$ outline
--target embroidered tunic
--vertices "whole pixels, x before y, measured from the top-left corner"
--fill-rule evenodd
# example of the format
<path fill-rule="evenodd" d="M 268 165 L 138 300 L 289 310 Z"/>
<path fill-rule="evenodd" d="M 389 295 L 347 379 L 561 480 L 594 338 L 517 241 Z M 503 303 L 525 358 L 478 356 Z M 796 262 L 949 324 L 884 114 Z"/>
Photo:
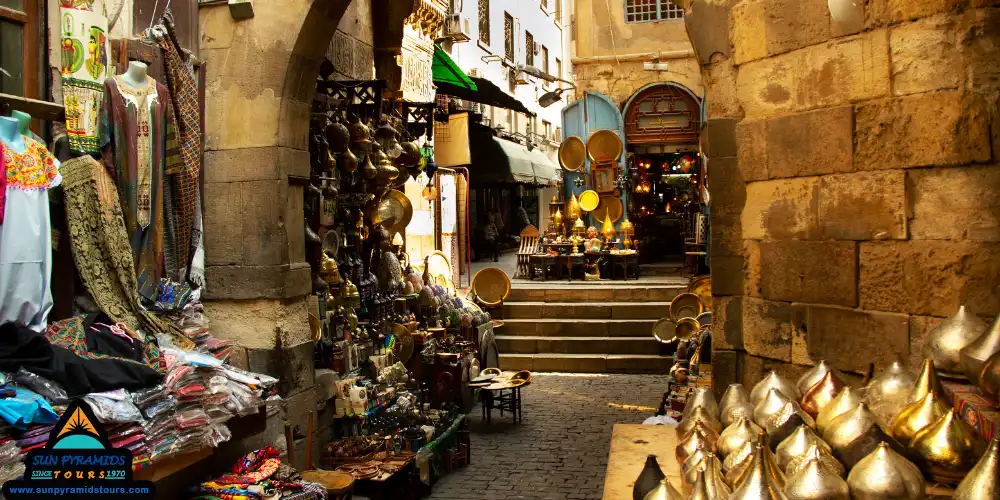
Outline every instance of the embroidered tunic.
<path fill-rule="evenodd" d="M 103 163 L 118 186 L 119 196 L 132 247 L 141 296 L 151 300 L 155 299 L 156 287 L 169 270 L 165 270 L 164 248 L 173 248 L 172 242 L 165 242 L 164 201 L 165 171 L 175 168 L 180 164 L 175 148 L 168 149 L 168 142 L 174 143 L 174 129 L 167 88 L 148 76 L 146 88 L 133 89 L 123 82 L 120 75 L 104 80 L 104 106 L 100 139 Z"/>
<path fill-rule="evenodd" d="M 0 323 L 12 322 L 42 333 L 45 329 L 48 315 L 52 307 L 50 285 L 52 265 L 51 230 L 48 190 L 60 184 L 62 179 L 58 171 L 59 163 L 41 143 L 25 136 L 25 150 L 20 153 L 0 141 L 5 174 L 4 218 L 0 228 Z"/>

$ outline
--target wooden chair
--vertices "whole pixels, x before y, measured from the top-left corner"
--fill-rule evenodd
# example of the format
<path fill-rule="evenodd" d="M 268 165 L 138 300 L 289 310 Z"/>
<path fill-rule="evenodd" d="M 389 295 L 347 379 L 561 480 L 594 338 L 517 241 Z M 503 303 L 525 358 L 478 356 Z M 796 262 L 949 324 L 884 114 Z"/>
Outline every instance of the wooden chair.
<path fill-rule="evenodd" d="M 520 232 L 520 248 L 517 254 L 517 270 L 516 277 L 522 278 L 531 276 L 530 267 L 530 256 L 538 253 L 540 242 L 540 232 L 534 225 L 528 225 Z"/>

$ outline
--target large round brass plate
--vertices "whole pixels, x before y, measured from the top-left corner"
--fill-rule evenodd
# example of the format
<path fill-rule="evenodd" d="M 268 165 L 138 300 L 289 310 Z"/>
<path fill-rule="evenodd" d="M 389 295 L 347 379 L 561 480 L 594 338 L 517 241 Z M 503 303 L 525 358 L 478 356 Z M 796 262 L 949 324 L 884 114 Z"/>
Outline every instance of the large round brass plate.
<path fill-rule="evenodd" d="M 670 342 L 675 336 L 676 324 L 669 318 L 662 318 L 654 323 L 652 330 L 653 337 L 659 342 L 664 343 Z"/>
<path fill-rule="evenodd" d="M 570 136 L 563 141 L 560 146 L 558 155 L 560 164 L 565 170 L 572 171 L 578 171 L 583 168 L 586 160 L 586 147 L 580 137 L 576 136 Z"/>
<path fill-rule="evenodd" d="M 412 219 L 413 211 L 411 203 L 401 191 L 391 190 L 382 198 L 378 205 L 376 218 L 375 222 L 381 222 L 383 226 L 391 235 L 403 231 Z"/>
<path fill-rule="evenodd" d="M 675 297 L 670 304 L 670 310 L 671 316 L 674 321 L 679 323 L 682 318 L 695 318 L 704 311 L 703 304 L 698 296 L 691 293 L 682 293 Z"/>
<path fill-rule="evenodd" d="M 498 305 L 508 296 L 510 289 L 510 280 L 506 273 L 501 269 L 494 267 L 487 267 L 477 272 L 472 281 L 472 290 L 475 295 L 488 306 Z"/>
<path fill-rule="evenodd" d="M 618 160 L 622 154 L 623 146 L 621 139 L 615 131 L 605 129 L 594 132 L 587 142 L 587 153 L 592 162 L 614 162 Z"/>
<path fill-rule="evenodd" d="M 452 271 L 448 257 L 442 251 L 435 251 L 426 257 L 425 264 L 428 274 L 433 278 L 434 282 L 445 286 L 452 275 Z M 443 281 L 438 279 L 443 277 Z"/>
<path fill-rule="evenodd" d="M 596 191 L 590 190 L 586 190 L 579 196 L 579 207 L 585 212 L 591 212 L 598 208 L 600 201 L 600 197 Z"/>
<path fill-rule="evenodd" d="M 700 324 L 694 318 L 686 317 L 688 318 L 683 318 L 677 321 L 675 329 L 675 335 L 678 339 L 685 340 L 689 338 L 700 329 Z"/>
<path fill-rule="evenodd" d="M 693 279 L 687 288 L 687 292 L 697 295 L 701 300 L 705 310 L 708 311 L 712 310 L 711 275 L 703 275 Z"/>
<path fill-rule="evenodd" d="M 612 196 L 606 196 L 602 197 L 599 205 L 592 213 L 596 220 L 602 224 L 604 223 L 604 219 L 610 214 L 612 223 L 616 223 L 623 217 L 623 205 L 620 198 Z"/>

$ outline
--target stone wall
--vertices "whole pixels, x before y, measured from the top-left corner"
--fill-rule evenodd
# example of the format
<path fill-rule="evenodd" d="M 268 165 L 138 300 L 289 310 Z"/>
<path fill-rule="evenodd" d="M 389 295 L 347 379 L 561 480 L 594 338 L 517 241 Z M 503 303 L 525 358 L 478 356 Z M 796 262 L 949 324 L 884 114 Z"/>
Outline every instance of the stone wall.
<path fill-rule="evenodd" d="M 688 29 L 704 73 L 709 119 L 704 134 L 712 199 L 711 227 L 717 391 L 732 381 L 755 382 L 770 368 L 794 378 L 821 358 L 855 374 L 900 358 L 916 369 L 926 332 L 964 303 L 983 316 L 1000 314 L 1000 192 L 998 96 L 1000 92 L 1000 2 L 993 0 L 880 0 L 868 2 L 864 23 L 848 28 L 830 18 L 826 0 L 695 0 L 689 9 Z"/>

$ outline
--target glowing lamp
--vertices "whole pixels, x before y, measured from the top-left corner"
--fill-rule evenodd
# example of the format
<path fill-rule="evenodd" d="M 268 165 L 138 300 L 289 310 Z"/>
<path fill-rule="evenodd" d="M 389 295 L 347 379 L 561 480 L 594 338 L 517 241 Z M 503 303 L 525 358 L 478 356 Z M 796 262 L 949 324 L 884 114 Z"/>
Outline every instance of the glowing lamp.
<path fill-rule="evenodd" d="M 627 215 L 621 223 L 620 228 L 625 248 L 628 249 L 631 247 L 631 239 L 634 234 L 634 227 L 632 223 L 628 220 Z"/>
<path fill-rule="evenodd" d="M 606 241 L 610 244 L 616 234 L 616 231 L 614 225 L 611 221 L 611 217 L 606 217 L 604 223 L 602 227 L 602 232 L 605 237 Z"/>

